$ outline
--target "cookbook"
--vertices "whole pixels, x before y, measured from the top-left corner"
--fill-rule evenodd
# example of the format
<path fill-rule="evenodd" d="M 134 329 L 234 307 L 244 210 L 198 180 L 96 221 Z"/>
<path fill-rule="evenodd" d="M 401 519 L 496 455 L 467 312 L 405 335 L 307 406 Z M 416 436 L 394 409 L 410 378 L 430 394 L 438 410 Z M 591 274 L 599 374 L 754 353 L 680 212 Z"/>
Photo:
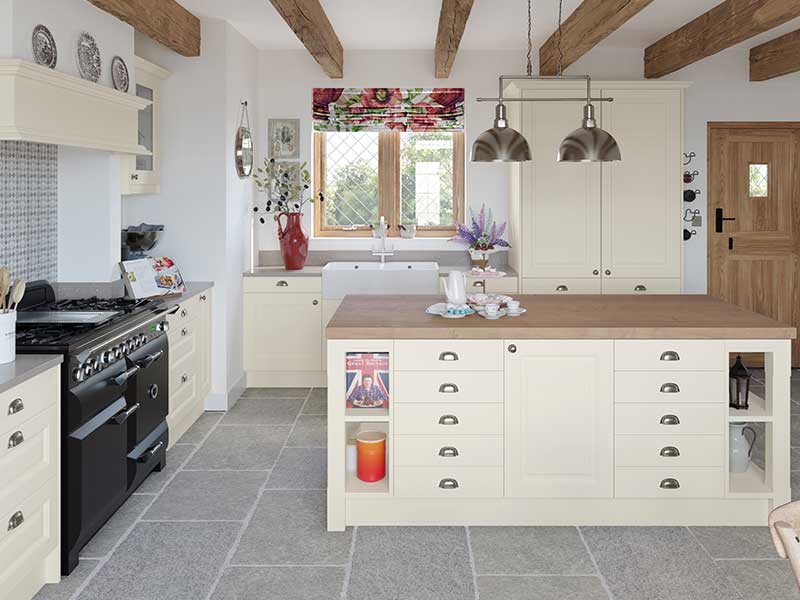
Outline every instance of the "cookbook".
<path fill-rule="evenodd" d="M 137 299 L 184 293 L 187 290 L 179 269 L 174 261 L 168 257 L 149 257 L 140 259 L 125 261 L 120 262 L 120 269 L 129 296 Z"/>
<path fill-rule="evenodd" d="M 346 353 L 346 408 L 380 408 L 389 409 L 389 353 Z"/>

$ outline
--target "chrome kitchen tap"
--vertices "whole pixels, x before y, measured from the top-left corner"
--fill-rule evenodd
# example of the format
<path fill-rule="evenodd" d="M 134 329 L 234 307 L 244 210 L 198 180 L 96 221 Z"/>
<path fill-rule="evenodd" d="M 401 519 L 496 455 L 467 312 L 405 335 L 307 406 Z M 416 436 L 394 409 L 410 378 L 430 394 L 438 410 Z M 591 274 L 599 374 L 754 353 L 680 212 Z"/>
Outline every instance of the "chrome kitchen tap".
<path fill-rule="evenodd" d="M 380 249 L 373 249 L 372 254 L 374 256 L 379 256 L 381 264 L 385 264 L 385 257 L 395 255 L 392 249 L 391 242 L 387 247 L 387 228 L 384 216 L 381 216 L 379 225 L 380 229 Z"/>

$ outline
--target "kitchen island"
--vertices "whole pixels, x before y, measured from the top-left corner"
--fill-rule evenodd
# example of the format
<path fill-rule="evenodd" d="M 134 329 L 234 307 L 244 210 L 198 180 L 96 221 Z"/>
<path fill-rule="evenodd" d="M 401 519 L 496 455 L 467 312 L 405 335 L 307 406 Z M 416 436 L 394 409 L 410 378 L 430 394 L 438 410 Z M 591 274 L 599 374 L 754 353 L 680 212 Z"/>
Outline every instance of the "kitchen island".
<path fill-rule="evenodd" d="M 347 296 L 328 324 L 328 529 L 338 531 L 349 525 L 765 525 L 770 509 L 790 500 L 790 345 L 796 329 L 706 296 L 520 296 L 526 314 L 489 321 L 475 315 L 456 320 L 427 315 L 424 308 L 442 299 L 434 296 Z M 362 482 L 346 465 L 346 446 L 359 432 L 368 430 L 386 433 L 386 477 L 374 483 Z M 748 410 L 729 408 L 729 366 L 738 354 L 763 358 L 765 385 L 750 390 Z M 729 424 L 762 422 L 765 452 L 742 472 L 732 472 L 728 460 Z M 353 407 L 350 394 L 359 373 L 354 365 L 362 355 L 381 356 L 384 365 L 373 372 L 389 400 L 376 408 Z"/>

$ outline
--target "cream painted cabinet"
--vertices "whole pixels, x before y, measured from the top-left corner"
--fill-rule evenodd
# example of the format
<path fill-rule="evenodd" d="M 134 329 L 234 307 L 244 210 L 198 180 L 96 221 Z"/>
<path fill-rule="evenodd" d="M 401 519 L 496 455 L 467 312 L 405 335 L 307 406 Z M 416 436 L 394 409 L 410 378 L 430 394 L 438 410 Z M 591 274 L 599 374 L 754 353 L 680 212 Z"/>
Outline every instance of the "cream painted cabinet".
<path fill-rule="evenodd" d="M 614 492 L 613 342 L 608 340 L 558 341 L 525 340 L 505 342 L 505 494 L 510 497 L 588 498 L 611 498 Z"/>
<path fill-rule="evenodd" d="M 198 364 L 200 367 L 198 375 L 198 391 L 204 401 L 210 392 L 211 386 L 211 315 L 212 303 L 211 290 L 199 295 L 198 349 L 199 347 Z"/>

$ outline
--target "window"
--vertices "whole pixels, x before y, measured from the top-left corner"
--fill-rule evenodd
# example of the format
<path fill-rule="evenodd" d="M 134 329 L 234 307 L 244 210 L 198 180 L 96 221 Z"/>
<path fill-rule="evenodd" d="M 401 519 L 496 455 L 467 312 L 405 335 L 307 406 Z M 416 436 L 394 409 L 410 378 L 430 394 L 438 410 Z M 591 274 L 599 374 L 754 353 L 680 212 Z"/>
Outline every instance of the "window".
<path fill-rule="evenodd" d="M 463 222 L 464 192 L 464 132 L 316 132 L 315 137 L 315 192 L 323 194 L 324 201 L 315 206 L 315 236 L 367 237 L 371 235 L 370 226 L 378 223 L 382 215 L 390 225 L 390 235 L 399 236 L 398 224 L 417 224 L 417 236 L 444 237 L 453 234 L 453 221 Z"/>
<path fill-rule="evenodd" d="M 749 198 L 761 198 L 768 197 L 769 187 L 769 168 L 768 164 L 759 164 L 751 163 L 749 166 Z"/>

